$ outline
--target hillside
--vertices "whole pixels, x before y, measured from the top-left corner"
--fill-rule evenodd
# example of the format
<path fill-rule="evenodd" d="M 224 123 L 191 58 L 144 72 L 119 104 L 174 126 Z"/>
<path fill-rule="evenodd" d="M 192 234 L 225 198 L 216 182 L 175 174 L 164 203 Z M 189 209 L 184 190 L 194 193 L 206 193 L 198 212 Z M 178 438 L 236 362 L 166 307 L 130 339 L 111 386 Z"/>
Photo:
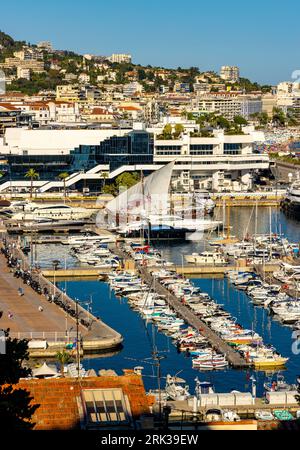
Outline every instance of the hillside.
<path fill-rule="evenodd" d="M 105 57 L 93 56 L 88 58 L 68 50 L 45 50 L 24 41 L 16 41 L 4 32 L 0 31 L 0 62 L 4 63 L 6 58 L 13 57 L 15 52 L 24 49 L 37 54 L 37 58 L 45 63 L 45 73 L 35 73 L 31 71 L 31 80 L 17 79 L 16 75 L 17 71 L 15 67 L 5 69 L 6 76 L 9 76 L 11 81 L 7 85 L 7 91 L 15 90 L 30 95 L 35 94 L 42 90 L 55 90 L 57 85 L 81 82 L 79 77 L 83 74 L 88 76 L 87 84 L 105 89 L 105 85 L 119 85 L 137 81 L 142 85 L 146 93 L 157 93 L 162 85 L 172 91 L 176 83 L 183 84 L 186 92 L 193 92 L 195 83 L 207 83 L 213 85 L 224 85 L 226 90 L 228 85 L 213 71 L 201 71 L 196 67 L 171 69 L 169 68 L 146 66 L 130 63 L 111 63 Z M 247 92 L 256 91 L 261 89 L 266 92 L 270 90 L 270 86 L 261 86 L 245 78 L 241 78 L 240 82 L 235 84 L 229 84 L 231 90 L 243 90 Z M 218 88 L 212 87 L 213 91 Z"/>

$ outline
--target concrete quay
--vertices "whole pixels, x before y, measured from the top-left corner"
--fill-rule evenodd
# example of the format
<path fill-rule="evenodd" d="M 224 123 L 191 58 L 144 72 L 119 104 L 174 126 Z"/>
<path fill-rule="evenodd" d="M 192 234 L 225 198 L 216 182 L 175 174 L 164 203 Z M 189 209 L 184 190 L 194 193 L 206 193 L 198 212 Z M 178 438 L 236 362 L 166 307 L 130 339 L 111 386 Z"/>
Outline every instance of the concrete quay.
<path fill-rule="evenodd" d="M 6 259 L 1 253 L 0 258 L 0 311 L 4 312 L 0 323 L 2 329 L 10 329 L 11 337 L 19 339 L 27 339 L 33 343 L 37 341 L 44 341 L 48 344 L 45 349 L 37 348 L 30 348 L 30 354 L 37 356 L 54 356 L 60 350 L 64 349 L 69 342 L 73 343 L 77 336 L 77 321 L 54 303 L 50 303 L 44 296 L 37 293 L 29 286 L 23 283 L 23 279 L 18 279 L 13 276 L 14 269 L 8 269 Z M 38 281 L 42 288 L 47 287 L 49 293 L 55 294 L 60 300 L 69 304 L 73 309 L 78 311 L 78 335 L 81 340 L 81 349 L 83 353 L 111 351 L 121 346 L 123 338 L 119 333 L 88 312 L 45 278 L 41 272 L 32 272 L 32 277 Z M 16 246 L 11 253 L 20 260 L 23 270 L 29 270 L 28 260 Z M 19 287 L 24 290 L 24 296 L 19 296 L 18 291 Z M 83 325 L 79 320 L 84 320 L 88 327 Z M 43 310 L 39 310 L 40 306 Z"/>

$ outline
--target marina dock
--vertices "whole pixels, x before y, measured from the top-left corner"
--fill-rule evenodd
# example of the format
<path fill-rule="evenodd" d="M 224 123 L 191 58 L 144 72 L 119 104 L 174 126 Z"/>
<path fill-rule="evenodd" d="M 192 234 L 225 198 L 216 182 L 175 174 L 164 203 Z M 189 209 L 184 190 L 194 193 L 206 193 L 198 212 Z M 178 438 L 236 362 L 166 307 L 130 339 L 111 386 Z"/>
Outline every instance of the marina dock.
<path fill-rule="evenodd" d="M 18 279 L 13 276 L 14 270 L 7 267 L 5 257 L 0 254 L 0 311 L 4 312 L 1 321 L 1 326 L 4 330 L 9 328 L 11 337 L 19 339 L 28 339 L 32 341 L 46 341 L 47 345 L 45 349 L 37 348 L 30 348 L 30 355 L 38 357 L 55 356 L 57 352 L 65 348 L 67 344 L 73 343 L 77 332 L 77 320 L 54 303 L 48 302 L 44 295 L 40 295 L 24 283 L 22 279 Z M 82 353 L 110 351 L 119 347 L 123 340 L 122 336 L 99 319 L 95 317 L 45 278 L 41 272 L 37 271 L 32 272 L 32 278 L 39 282 L 42 289 L 46 288 L 51 293 L 72 307 L 78 313 L 78 329 Z M 20 261 L 23 270 L 29 270 L 28 260 L 16 245 L 12 250 L 12 254 Z M 18 288 L 23 288 L 24 296 L 19 296 Z M 89 324 L 88 326 L 82 325 L 82 321 Z M 41 306 L 42 311 L 38 310 Z"/>
<path fill-rule="evenodd" d="M 170 269 L 175 270 L 177 274 L 193 277 L 207 276 L 211 278 L 223 278 L 228 271 L 232 271 L 239 270 L 243 272 L 252 272 L 258 268 L 253 266 L 236 266 L 232 265 L 224 266 L 197 266 L 193 265 L 183 266 L 174 265 L 169 267 Z M 101 274 L 109 273 L 110 269 L 104 269 L 91 266 L 89 267 L 76 267 L 69 269 L 59 269 L 55 271 L 52 269 L 43 269 L 42 272 L 46 278 L 54 278 L 54 276 L 58 279 L 65 279 L 88 278 L 86 277 L 97 278 Z M 277 270 L 280 267 L 275 265 L 270 266 L 267 265 L 263 268 L 259 266 L 259 273 L 265 272 L 266 273 L 272 273 Z M 131 270 L 135 271 L 135 267 Z"/>
<path fill-rule="evenodd" d="M 197 330 L 204 336 L 206 337 L 213 349 L 217 350 L 224 354 L 231 365 L 237 369 L 244 369 L 249 367 L 249 365 L 244 358 L 212 330 L 189 309 L 182 303 L 161 284 L 152 276 L 147 268 L 137 263 L 136 264 L 137 269 L 143 281 L 150 286 L 155 286 L 155 291 L 160 295 L 165 296 L 166 301 L 172 309 L 176 312 L 178 316 L 185 320 L 185 322 Z M 129 256 L 119 248 L 115 247 L 113 251 L 125 260 L 129 260 Z"/>

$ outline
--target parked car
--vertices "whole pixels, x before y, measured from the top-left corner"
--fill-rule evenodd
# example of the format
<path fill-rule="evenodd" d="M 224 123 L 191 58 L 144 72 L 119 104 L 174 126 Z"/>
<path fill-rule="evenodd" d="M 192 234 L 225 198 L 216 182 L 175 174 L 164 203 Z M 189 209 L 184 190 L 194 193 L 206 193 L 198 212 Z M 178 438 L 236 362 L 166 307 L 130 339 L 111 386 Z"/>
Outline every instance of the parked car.
<path fill-rule="evenodd" d="M 255 417 L 257 420 L 270 421 L 274 420 L 275 419 L 273 413 L 272 415 L 271 411 L 265 410 L 259 410 L 255 412 Z"/>

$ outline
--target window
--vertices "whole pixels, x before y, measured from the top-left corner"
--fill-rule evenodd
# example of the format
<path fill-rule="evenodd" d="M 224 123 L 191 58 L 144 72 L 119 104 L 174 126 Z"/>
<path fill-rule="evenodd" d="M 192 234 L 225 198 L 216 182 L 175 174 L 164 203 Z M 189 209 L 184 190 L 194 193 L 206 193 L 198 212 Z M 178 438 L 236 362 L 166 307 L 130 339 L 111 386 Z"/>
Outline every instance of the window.
<path fill-rule="evenodd" d="M 241 154 L 242 146 L 242 144 L 241 143 L 237 143 L 231 144 L 225 143 L 224 146 L 224 154 L 229 155 L 237 155 Z"/>
<path fill-rule="evenodd" d="M 213 145 L 210 145 L 201 144 L 197 145 L 191 145 L 190 148 L 190 155 L 204 155 L 202 156 L 209 155 L 213 155 Z"/>
<path fill-rule="evenodd" d="M 177 146 L 167 145 L 165 146 L 160 145 L 156 146 L 156 154 L 159 155 L 180 155 L 181 153 L 181 146 Z"/>
<path fill-rule="evenodd" d="M 116 425 L 124 424 L 122 425 L 130 424 L 131 420 L 131 413 L 128 400 L 124 395 L 122 389 L 99 389 L 95 390 L 82 390 L 82 398 L 84 407 L 86 423 L 88 427 L 97 425 L 99 426 Z"/>

